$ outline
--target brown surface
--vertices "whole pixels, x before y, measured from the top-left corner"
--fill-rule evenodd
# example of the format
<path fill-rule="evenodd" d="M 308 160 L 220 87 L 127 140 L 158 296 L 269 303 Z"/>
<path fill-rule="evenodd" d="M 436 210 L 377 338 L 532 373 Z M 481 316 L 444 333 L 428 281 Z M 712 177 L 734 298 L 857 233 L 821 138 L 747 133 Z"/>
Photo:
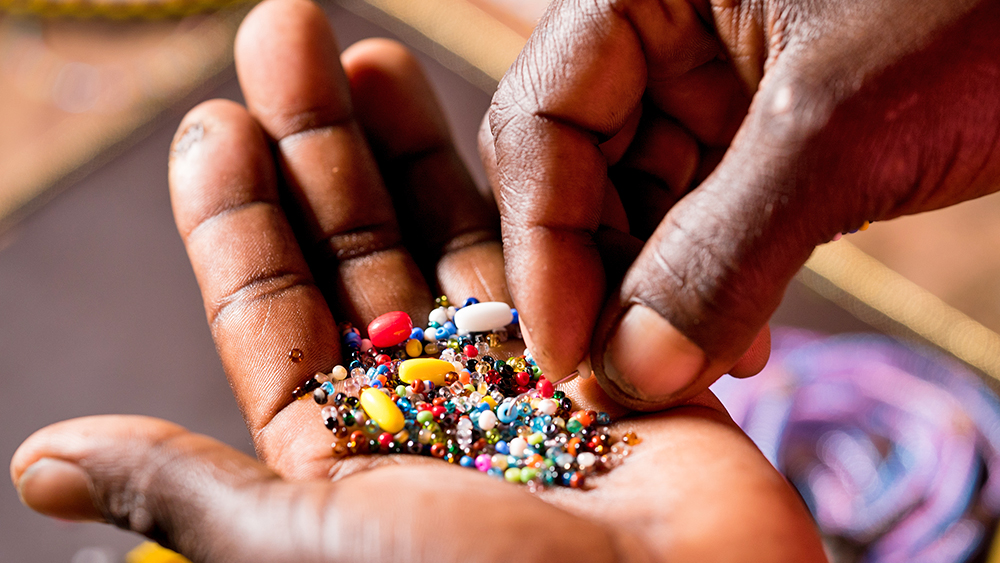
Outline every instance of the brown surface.
<path fill-rule="evenodd" d="M 851 235 L 847 238 L 859 248 L 964 313 L 996 332 L 1000 332 L 1000 228 L 1000 193 L 945 209 L 875 224 L 866 231 Z"/>
<path fill-rule="evenodd" d="M 231 59 L 231 42 L 243 10 L 162 21 L 45 20 L 0 15 L 0 140 L 0 228 L 17 216 L 18 211 L 44 198 L 45 192 L 62 178 L 125 139 L 160 113 L 225 68 Z"/>

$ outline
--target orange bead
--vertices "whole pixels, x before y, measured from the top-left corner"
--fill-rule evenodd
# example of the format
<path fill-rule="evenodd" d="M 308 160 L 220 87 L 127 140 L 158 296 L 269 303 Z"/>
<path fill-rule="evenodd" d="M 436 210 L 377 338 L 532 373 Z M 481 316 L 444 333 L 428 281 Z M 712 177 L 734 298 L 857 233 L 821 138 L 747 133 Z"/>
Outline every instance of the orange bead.
<path fill-rule="evenodd" d="M 463 385 L 468 385 L 471 381 L 471 374 L 466 371 L 462 371 L 458 376 L 458 381 Z"/>

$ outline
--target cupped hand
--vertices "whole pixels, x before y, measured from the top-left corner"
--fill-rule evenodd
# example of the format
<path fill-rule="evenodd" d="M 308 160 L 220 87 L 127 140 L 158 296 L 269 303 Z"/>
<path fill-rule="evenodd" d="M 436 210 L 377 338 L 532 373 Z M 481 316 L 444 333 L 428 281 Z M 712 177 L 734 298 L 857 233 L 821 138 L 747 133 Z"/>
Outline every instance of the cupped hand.
<path fill-rule="evenodd" d="M 697 395 L 725 372 L 745 377 L 761 370 L 769 353 L 768 321 L 789 282 L 816 246 L 868 222 L 938 208 L 993 192 L 1000 186 L 1000 4 L 986 0 L 837 0 L 818 2 L 791 0 L 556 0 L 500 85 L 484 127 L 481 147 L 500 206 L 508 280 L 537 362 L 557 379 L 588 359 L 606 390 L 621 403 L 649 411 Z M 633 249 L 631 253 L 607 249 L 608 240 Z"/>
<path fill-rule="evenodd" d="M 250 13 L 237 38 L 237 69 L 248 107 L 218 100 L 196 107 L 183 121 L 172 147 L 170 178 L 176 220 L 198 278 L 214 339 L 261 461 L 165 421 L 140 417 L 93 417 L 63 422 L 37 432 L 20 447 L 12 462 L 12 476 L 26 505 L 56 517 L 105 521 L 147 535 L 198 562 L 417 561 L 759 561 L 823 561 L 818 536 L 800 500 L 708 393 L 681 408 L 654 416 L 632 417 L 621 411 L 612 431 L 635 430 L 644 440 L 618 469 L 590 481 L 590 490 L 547 490 L 540 493 L 435 459 L 404 455 L 336 457 L 314 401 L 292 399 L 292 390 L 316 371 L 329 372 L 341 359 L 336 321 L 348 320 L 362 326 L 380 313 L 401 309 L 425 319 L 434 293 L 507 300 L 495 210 L 477 191 L 456 154 L 434 96 L 411 54 L 386 40 L 364 40 L 340 54 L 321 9 L 303 0 L 267 0 Z M 591 378 L 569 388 L 578 404 L 609 408 L 610 404 Z M 293 348 L 303 352 L 299 362 L 289 358 Z"/>

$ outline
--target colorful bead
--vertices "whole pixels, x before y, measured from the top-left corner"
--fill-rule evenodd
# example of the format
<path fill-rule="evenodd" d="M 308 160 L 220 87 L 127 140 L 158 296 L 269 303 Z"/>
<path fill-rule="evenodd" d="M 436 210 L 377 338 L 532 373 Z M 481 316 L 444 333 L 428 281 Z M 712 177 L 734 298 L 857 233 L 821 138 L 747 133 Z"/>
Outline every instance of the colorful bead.
<path fill-rule="evenodd" d="M 387 432 L 392 433 L 400 432 L 405 425 L 405 418 L 400 410 L 385 393 L 373 388 L 366 388 L 361 393 L 361 404 L 366 414 L 377 422 L 379 426 Z"/>
<path fill-rule="evenodd" d="M 443 360 L 431 358 L 417 358 L 403 361 L 398 368 L 398 376 L 400 380 L 407 383 L 411 383 L 417 380 L 431 381 L 437 385 L 442 385 L 445 383 L 444 376 L 449 372 L 454 370 L 454 366 L 449 362 Z"/>
<path fill-rule="evenodd" d="M 485 332 L 504 327 L 512 322 L 513 317 L 510 307 L 504 302 L 484 302 L 469 305 L 458 310 L 454 316 L 454 323 L 460 333 Z"/>
<path fill-rule="evenodd" d="M 406 312 L 396 311 L 381 315 L 373 320 L 368 326 L 368 336 L 373 346 L 380 348 L 387 348 L 400 344 L 408 339 L 413 327 L 412 320 Z"/>

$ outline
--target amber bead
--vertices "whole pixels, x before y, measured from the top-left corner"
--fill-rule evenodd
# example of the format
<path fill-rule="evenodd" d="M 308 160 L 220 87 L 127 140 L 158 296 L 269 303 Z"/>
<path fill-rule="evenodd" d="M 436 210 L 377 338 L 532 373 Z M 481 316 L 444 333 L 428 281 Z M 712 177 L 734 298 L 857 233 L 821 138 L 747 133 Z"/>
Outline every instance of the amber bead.
<path fill-rule="evenodd" d="M 452 384 L 458 381 L 459 377 L 456 372 L 452 371 L 445 374 L 444 381 L 448 384 Z"/>
<path fill-rule="evenodd" d="M 289 351 L 288 356 L 291 361 L 295 363 L 301 362 L 305 354 L 298 348 L 294 348 Z"/>
<path fill-rule="evenodd" d="M 642 439 L 638 437 L 634 431 L 629 431 L 623 436 L 622 441 L 626 444 L 631 446 L 641 443 Z"/>
<path fill-rule="evenodd" d="M 345 426 L 339 426 L 339 425 L 333 428 L 333 435 L 337 438 L 346 438 L 350 433 L 349 429 Z"/>
<path fill-rule="evenodd" d="M 338 441 L 332 444 L 332 451 L 335 456 L 345 456 L 348 452 L 348 447 L 346 442 L 342 441 Z"/>

